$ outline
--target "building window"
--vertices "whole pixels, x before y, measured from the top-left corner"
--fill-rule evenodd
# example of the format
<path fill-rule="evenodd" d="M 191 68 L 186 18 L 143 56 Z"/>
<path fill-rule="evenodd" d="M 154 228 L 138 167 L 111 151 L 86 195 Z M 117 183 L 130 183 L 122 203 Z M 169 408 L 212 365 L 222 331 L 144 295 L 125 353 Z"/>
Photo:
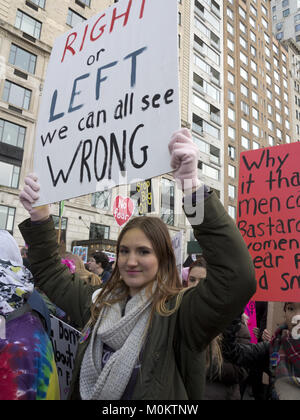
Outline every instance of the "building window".
<path fill-rule="evenodd" d="M 103 210 L 108 210 L 110 209 L 111 201 L 111 190 L 107 190 L 105 191 L 97 192 L 93 194 L 92 195 L 91 205 L 96 208 Z"/>
<path fill-rule="evenodd" d="M 68 9 L 67 24 L 73 27 L 80 24 L 81 23 L 87 19 L 85 18 L 79 14 L 75 12 L 71 9 Z"/>
<path fill-rule="evenodd" d="M 13 233 L 14 222 L 15 216 L 15 208 L 0 205 L 0 229 L 3 229 L 9 231 L 12 235 Z"/>
<path fill-rule="evenodd" d="M 90 232 L 89 239 L 109 239 L 110 231 L 110 227 L 105 225 L 93 223 L 91 223 L 90 226 Z"/>
<path fill-rule="evenodd" d="M 20 167 L 15 165 L 0 161 L 0 184 L 1 186 L 5 186 L 11 188 L 18 188 L 19 182 L 20 171 Z"/>
<path fill-rule="evenodd" d="M 234 219 L 236 219 L 236 208 L 234 206 L 230 206 L 229 204 L 228 209 L 228 214 Z"/>
<path fill-rule="evenodd" d="M 13 44 L 11 46 L 9 59 L 9 63 L 29 73 L 30 73 L 34 74 L 36 66 L 37 56 Z"/>
<path fill-rule="evenodd" d="M 30 0 L 30 2 L 35 4 L 36 5 L 41 8 L 45 8 L 45 0 Z"/>
<path fill-rule="evenodd" d="M 229 145 L 228 148 L 228 154 L 231 159 L 235 160 L 235 148 L 233 146 Z"/>
<path fill-rule="evenodd" d="M 91 1 L 92 0 L 76 0 L 76 2 L 80 3 L 86 6 L 90 7 Z"/>
<path fill-rule="evenodd" d="M 21 86 L 11 82 L 7 80 L 5 80 L 4 88 L 3 93 L 2 99 L 7 102 L 18 107 L 22 108 L 29 111 L 31 96 L 32 93 L 31 90 L 25 88 Z"/>
<path fill-rule="evenodd" d="M 175 216 L 174 208 L 175 188 L 175 183 L 169 179 L 163 178 L 161 180 L 161 218 L 166 224 L 174 226 Z"/>
<path fill-rule="evenodd" d="M 40 39 L 42 25 L 41 22 L 40 22 L 21 11 L 17 10 L 16 20 L 15 27 L 19 29 L 33 37 L 37 39 Z"/>
<path fill-rule="evenodd" d="M 228 176 L 234 179 L 236 176 L 236 170 L 235 166 L 229 164 L 228 167 Z"/>
<path fill-rule="evenodd" d="M 0 119 L 0 142 L 2 142 L 23 149 L 24 147 L 25 136 L 26 132 L 26 128 L 21 126 L 17 124 L 12 123 L 2 119 Z"/>
<path fill-rule="evenodd" d="M 228 194 L 230 198 L 235 199 L 236 197 L 236 187 L 233 185 L 229 184 L 228 187 Z"/>

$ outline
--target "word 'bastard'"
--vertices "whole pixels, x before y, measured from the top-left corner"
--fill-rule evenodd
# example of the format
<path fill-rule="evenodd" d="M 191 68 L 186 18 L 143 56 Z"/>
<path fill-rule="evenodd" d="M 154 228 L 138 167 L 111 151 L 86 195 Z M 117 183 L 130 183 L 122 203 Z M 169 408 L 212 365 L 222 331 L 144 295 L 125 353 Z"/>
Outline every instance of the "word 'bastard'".
<path fill-rule="evenodd" d="M 253 299 L 260 301 L 300 302 L 300 219 L 299 215 L 300 203 L 300 173 L 299 169 L 300 143 L 289 144 L 242 153 L 240 163 L 239 195 L 238 204 L 238 227 L 246 243 L 253 260 L 257 281 L 257 291 Z"/>

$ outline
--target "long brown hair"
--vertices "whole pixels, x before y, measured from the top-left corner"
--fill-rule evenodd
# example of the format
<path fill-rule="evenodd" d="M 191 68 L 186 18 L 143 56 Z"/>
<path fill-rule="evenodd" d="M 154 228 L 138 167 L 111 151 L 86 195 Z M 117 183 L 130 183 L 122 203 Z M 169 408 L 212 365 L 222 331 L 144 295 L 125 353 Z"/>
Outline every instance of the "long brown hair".
<path fill-rule="evenodd" d="M 103 307 L 107 305 L 109 306 L 117 302 L 124 300 L 129 294 L 129 289 L 121 277 L 119 272 L 118 263 L 120 244 L 125 234 L 132 229 L 139 229 L 144 233 L 151 243 L 155 254 L 158 260 L 158 271 L 156 277 L 157 285 L 156 290 L 152 293 L 153 283 L 147 286 L 146 293 L 153 294 L 152 315 L 156 310 L 160 315 L 167 316 L 173 313 L 179 306 L 183 293 L 179 275 L 176 266 L 176 262 L 170 237 L 167 227 L 161 219 L 156 217 L 142 217 L 132 218 L 122 230 L 117 241 L 117 257 L 115 267 L 109 280 L 99 294 L 91 309 L 91 324 L 95 323 Z M 174 308 L 170 310 L 167 309 L 166 302 L 171 298 L 177 295 L 176 304 Z"/>
<path fill-rule="evenodd" d="M 66 259 L 72 260 L 74 263 L 76 268 L 76 272 L 84 282 L 93 286 L 101 286 L 102 284 L 100 277 L 95 274 L 90 272 L 86 269 L 83 261 L 78 255 L 70 253 L 71 252 L 65 252 L 63 257 Z"/>

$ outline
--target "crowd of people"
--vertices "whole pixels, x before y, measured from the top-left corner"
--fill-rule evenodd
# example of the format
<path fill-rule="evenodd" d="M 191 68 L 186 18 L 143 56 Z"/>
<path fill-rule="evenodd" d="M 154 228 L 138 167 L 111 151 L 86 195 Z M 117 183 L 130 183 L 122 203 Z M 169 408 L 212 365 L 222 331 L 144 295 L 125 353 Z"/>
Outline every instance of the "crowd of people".
<path fill-rule="evenodd" d="M 72 400 L 191 400 L 300 399 L 300 341 L 292 333 L 294 317 L 300 314 L 300 303 L 287 302 L 284 308 L 285 324 L 273 333 L 266 330 L 265 318 L 266 306 L 257 331 L 258 344 L 251 343 L 244 309 L 256 290 L 255 270 L 246 245 L 233 220 L 227 213 L 217 196 L 198 180 L 198 151 L 187 128 L 173 134 L 169 147 L 174 176 L 184 195 L 184 201 L 190 200 L 195 208 L 204 207 L 204 220 L 199 224 L 192 224 L 194 234 L 204 252 L 189 267 L 182 278 L 178 272 L 168 228 L 159 217 L 134 217 L 122 229 L 117 242 L 116 262 L 112 267 L 105 253 L 99 252 L 90 256 L 86 266 L 79 257 L 70 253 L 60 254 L 49 206 L 34 207 L 40 188 L 36 174 L 28 175 L 19 199 L 31 217 L 18 225 L 28 249 L 21 254 L 12 236 L 1 230 L 0 245 L 0 399 L 59 399 L 59 387 L 54 355 L 50 340 L 49 311 L 81 331 L 68 398 Z M 270 377 L 266 386 L 262 379 L 263 371 Z M 190 190 L 184 189 L 186 180 L 189 180 Z M 202 187 L 203 195 L 196 194 Z"/>

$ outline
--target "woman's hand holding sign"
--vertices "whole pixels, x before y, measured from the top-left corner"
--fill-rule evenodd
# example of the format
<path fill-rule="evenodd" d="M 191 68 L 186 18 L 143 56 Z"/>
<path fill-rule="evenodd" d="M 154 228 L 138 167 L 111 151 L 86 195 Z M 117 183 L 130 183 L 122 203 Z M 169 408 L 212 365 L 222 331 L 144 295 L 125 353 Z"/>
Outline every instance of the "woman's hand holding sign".
<path fill-rule="evenodd" d="M 42 221 L 48 219 L 50 215 L 50 206 L 46 205 L 38 207 L 33 208 L 32 206 L 35 201 L 39 199 L 39 194 L 40 186 L 37 181 L 38 181 L 37 175 L 30 173 L 25 179 L 25 187 L 21 192 L 19 197 L 21 202 L 24 207 L 29 213 L 32 221 Z"/>
<path fill-rule="evenodd" d="M 185 192 L 195 190 L 200 187 L 200 181 L 198 178 L 198 168 L 199 150 L 192 140 L 190 130 L 184 128 L 174 133 L 169 144 L 169 149 L 171 156 L 171 166 L 174 170 L 174 176 L 178 183 L 180 188 Z"/>

